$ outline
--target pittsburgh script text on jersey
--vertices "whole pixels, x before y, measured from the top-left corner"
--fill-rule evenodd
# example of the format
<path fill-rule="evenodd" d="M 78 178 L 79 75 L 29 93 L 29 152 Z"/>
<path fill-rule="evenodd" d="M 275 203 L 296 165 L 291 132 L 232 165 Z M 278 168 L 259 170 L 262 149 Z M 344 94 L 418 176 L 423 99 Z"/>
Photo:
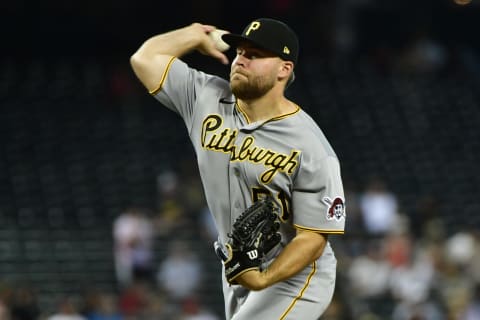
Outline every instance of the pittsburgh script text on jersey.
<path fill-rule="evenodd" d="M 223 121 L 219 115 L 209 115 L 204 120 L 202 126 L 201 141 L 202 147 L 208 150 L 230 154 L 230 161 L 247 161 L 258 164 L 261 163 L 270 168 L 262 174 L 260 178 L 263 183 L 269 183 L 278 172 L 284 172 L 291 175 L 298 165 L 297 158 L 301 152 L 297 150 L 291 150 L 290 154 L 286 154 L 259 147 L 254 145 L 255 138 L 250 135 L 243 138 L 242 142 L 238 145 L 234 144 L 238 134 L 238 130 L 228 128 L 220 129 Z"/>

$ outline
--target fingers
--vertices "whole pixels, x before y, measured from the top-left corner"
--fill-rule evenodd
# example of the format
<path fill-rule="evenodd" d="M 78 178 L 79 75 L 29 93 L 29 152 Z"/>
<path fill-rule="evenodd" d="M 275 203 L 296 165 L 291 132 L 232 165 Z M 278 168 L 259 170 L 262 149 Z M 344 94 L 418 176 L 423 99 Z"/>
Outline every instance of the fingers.
<path fill-rule="evenodd" d="M 211 56 L 219 61 L 223 64 L 228 65 L 229 61 L 228 57 L 221 51 L 216 48 L 215 44 L 209 36 L 208 38 L 208 33 L 212 32 L 212 31 L 218 29 L 212 25 L 200 24 L 196 24 L 196 26 L 199 26 L 202 30 L 205 36 L 198 47 L 198 51 L 205 55 Z"/>
<path fill-rule="evenodd" d="M 205 33 L 209 33 L 216 29 L 216 27 L 212 25 L 209 25 L 203 24 L 202 27 L 204 29 Z"/>

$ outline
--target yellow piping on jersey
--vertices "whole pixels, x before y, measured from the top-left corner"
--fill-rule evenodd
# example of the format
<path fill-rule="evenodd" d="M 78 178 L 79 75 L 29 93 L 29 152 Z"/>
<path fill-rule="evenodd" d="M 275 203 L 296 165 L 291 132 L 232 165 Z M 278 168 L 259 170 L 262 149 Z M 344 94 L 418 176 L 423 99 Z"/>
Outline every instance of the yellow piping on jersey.
<path fill-rule="evenodd" d="M 279 320 L 284 320 L 287 315 L 292 309 L 296 303 L 303 295 L 305 291 L 308 287 L 310 283 L 311 279 L 316 272 L 317 268 L 316 261 L 314 261 L 312 265 L 312 269 L 309 275 L 308 276 L 304 286 L 300 292 L 294 299 L 282 315 Z"/>
<path fill-rule="evenodd" d="M 301 226 L 294 224 L 294 227 L 301 230 L 313 231 L 324 234 L 344 234 L 344 230 L 343 230 L 337 229 L 339 230 L 331 229 L 322 229 L 310 228 Z"/>
<path fill-rule="evenodd" d="M 237 108 L 240 112 L 245 118 L 248 124 L 252 123 L 251 122 L 248 116 L 240 106 L 238 102 L 238 99 L 235 104 L 237 107 Z"/>
<path fill-rule="evenodd" d="M 295 104 L 296 110 L 293 111 L 293 112 L 278 116 L 266 121 L 265 120 L 265 124 L 267 122 L 280 120 L 288 117 L 297 113 L 301 110 L 299 106 Z"/>
<path fill-rule="evenodd" d="M 297 113 L 302 109 L 297 105 L 294 106 L 296 106 L 296 110 L 292 111 L 294 112 L 289 113 L 274 117 L 263 122 L 262 125 L 262 126 L 267 123 L 272 121 L 276 121 L 281 120 Z M 238 107 L 237 108 L 245 118 L 248 124 L 252 123 L 251 122 L 251 121 L 244 110 L 243 110 L 237 100 L 237 102 L 234 104 Z"/>
<path fill-rule="evenodd" d="M 161 89 L 168 73 L 170 69 L 171 65 L 176 58 L 177 57 L 172 57 L 168 63 L 162 76 L 159 84 L 157 87 L 149 92 L 152 95 L 154 95 L 158 93 Z"/>

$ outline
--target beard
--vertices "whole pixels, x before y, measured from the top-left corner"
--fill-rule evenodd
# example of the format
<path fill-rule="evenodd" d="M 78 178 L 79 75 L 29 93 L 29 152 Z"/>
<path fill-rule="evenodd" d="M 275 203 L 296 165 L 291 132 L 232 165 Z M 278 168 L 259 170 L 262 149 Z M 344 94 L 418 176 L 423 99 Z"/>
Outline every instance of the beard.
<path fill-rule="evenodd" d="M 230 86 L 233 94 L 238 98 L 244 100 L 251 100 L 259 98 L 264 95 L 274 87 L 276 79 L 272 76 L 269 77 L 265 75 L 263 76 L 249 77 L 243 76 L 247 79 L 236 79 L 230 81 Z"/>

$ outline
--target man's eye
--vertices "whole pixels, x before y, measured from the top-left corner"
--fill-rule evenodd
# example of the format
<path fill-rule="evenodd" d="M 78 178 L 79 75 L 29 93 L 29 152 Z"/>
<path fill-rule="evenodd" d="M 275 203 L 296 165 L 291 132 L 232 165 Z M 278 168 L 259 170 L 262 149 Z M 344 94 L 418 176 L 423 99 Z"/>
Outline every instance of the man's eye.
<path fill-rule="evenodd" d="M 236 53 L 240 56 L 243 56 L 248 59 L 256 59 L 261 58 L 261 55 L 257 52 L 252 52 L 242 49 L 237 49 Z"/>

